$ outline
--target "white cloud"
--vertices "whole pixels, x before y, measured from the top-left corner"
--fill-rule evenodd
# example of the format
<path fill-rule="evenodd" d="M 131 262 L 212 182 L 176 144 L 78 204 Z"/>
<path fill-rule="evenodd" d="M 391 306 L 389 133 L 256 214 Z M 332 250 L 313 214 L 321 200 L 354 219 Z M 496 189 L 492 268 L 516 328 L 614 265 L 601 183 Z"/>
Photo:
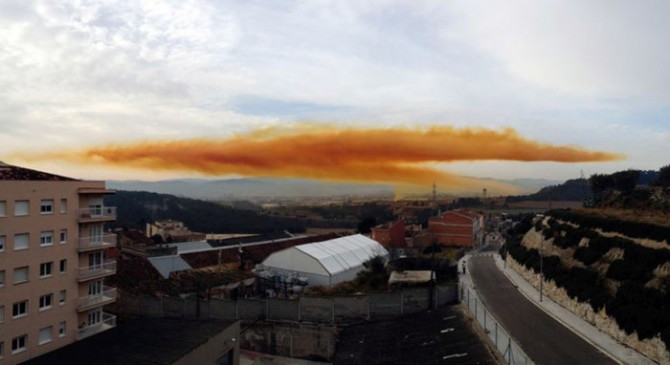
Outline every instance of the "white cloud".
<path fill-rule="evenodd" d="M 493 127 L 513 126 L 526 136 L 550 142 L 611 150 L 623 145 L 634 151 L 630 165 L 660 162 L 654 136 L 667 129 L 662 110 L 668 110 L 670 77 L 668 69 L 670 26 L 663 18 L 670 6 L 660 1 L 636 4 L 620 1 L 537 3 L 529 0 L 446 2 L 297 1 L 289 2 L 178 0 L 20 1 L 0 1 L 0 137 L 0 153 L 32 145 L 35 133 L 44 134 L 42 148 L 150 138 L 220 136 L 307 117 L 334 123 L 377 125 L 416 125 L 436 123 Z M 270 110 L 290 110 L 282 116 L 239 108 L 239 101 Z M 484 175 L 490 165 L 460 167 L 466 173 Z M 300 113 L 292 113 L 290 108 L 302 108 Z"/>

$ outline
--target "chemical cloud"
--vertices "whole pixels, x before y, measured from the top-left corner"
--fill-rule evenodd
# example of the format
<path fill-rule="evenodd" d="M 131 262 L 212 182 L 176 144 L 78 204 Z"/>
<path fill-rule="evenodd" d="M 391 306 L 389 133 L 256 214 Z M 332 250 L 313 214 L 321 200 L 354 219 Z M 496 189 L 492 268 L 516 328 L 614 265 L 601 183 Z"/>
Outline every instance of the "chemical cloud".
<path fill-rule="evenodd" d="M 476 179 L 459 176 L 427 165 L 463 161 L 550 161 L 567 163 L 582 162 L 600 162 L 621 159 L 621 155 L 599 151 L 591 151 L 573 146 L 559 146 L 525 139 L 512 129 L 459 128 L 439 126 L 420 129 L 400 128 L 301 128 L 283 133 L 258 131 L 223 139 L 149 140 L 69 151 L 15 154 L 13 158 L 34 161 L 49 160 L 82 164 L 91 164 L 159 171 L 177 171 L 212 176 L 236 175 L 252 177 L 274 177 L 393 184 L 407 186 L 429 185 L 435 181 L 443 187 L 464 188 L 482 185 Z"/>

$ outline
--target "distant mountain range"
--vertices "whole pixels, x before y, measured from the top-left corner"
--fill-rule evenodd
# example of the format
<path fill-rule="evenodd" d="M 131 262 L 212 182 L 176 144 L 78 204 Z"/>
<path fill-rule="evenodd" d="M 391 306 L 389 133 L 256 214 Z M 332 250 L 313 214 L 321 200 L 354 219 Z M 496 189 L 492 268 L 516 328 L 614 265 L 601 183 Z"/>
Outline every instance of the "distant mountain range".
<path fill-rule="evenodd" d="M 108 181 L 107 186 L 113 189 L 131 191 L 145 191 L 208 200 L 230 200 L 244 198 L 261 198 L 284 197 L 288 198 L 341 196 L 354 195 L 391 195 L 395 191 L 391 185 L 381 185 L 346 183 L 329 183 L 298 179 L 248 178 L 240 179 L 215 180 L 193 179 L 182 179 L 151 182 L 147 181 Z"/>
<path fill-rule="evenodd" d="M 107 186 L 113 189 L 129 191 L 145 191 L 206 200 L 231 200 L 249 198 L 284 198 L 317 197 L 388 195 L 394 194 L 394 187 L 390 185 L 353 183 L 335 183 L 296 179 L 254 178 L 220 180 L 188 179 L 167 180 L 154 182 L 133 180 L 129 181 L 108 181 Z M 544 187 L 558 184 L 562 181 L 539 179 L 525 179 L 505 180 L 483 179 L 503 182 L 515 186 L 523 193 L 531 193 L 536 192 Z"/>

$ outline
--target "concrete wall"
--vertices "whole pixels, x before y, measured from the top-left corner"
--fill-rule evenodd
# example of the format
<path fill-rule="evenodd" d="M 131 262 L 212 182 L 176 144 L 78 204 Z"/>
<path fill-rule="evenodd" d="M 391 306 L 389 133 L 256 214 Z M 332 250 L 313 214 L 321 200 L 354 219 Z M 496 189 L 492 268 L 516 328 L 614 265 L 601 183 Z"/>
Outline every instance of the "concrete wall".
<path fill-rule="evenodd" d="M 189 365 L 193 364 L 214 365 L 218 364 L 218 360 L 231 353 L 232 361 L 229 365 L 238 365 L 240 352 L 240 322 L 238 321 L 204 343 L 175 362 L 174 365 Z"/>
<path fill-rule="evenodd" d="M 388 318 L 424 311 L 431 307 L 430 302 L 431 298 L 429 288 L 413 288 L 395 292 L 385 292 L 357 295 L 326 297 L 302 297 L 297 300 L 273 299 L 257 300 L 241 299 L 236 301 L 213 299 L 209 301 L 197 301 L 192 299 L 141 297 L 125 294 L 119 295 L 116 305 L 116 312 L 122 317 L 150 316 L 155 317 L 169 316 L 174 317 L 237 319 L 252 321 L 260 318 L 279 321 L 295 321 L 332 324 L 358 322 L 362 320 Z M 458 302 L 458 289 L 455 283 L 435 286 L 434 305 L 442 305 Z"/>
<path fill-rule="evenodd" d="M 337 334 L 337 327 L 332 325 L 293 324 L 264 322 L 254 324 L 246 329 L 241 335 L 241 347 L 254 351 L 295 358 L 317 357 L 327 360 L 332 359 L 335 354 Z"/>

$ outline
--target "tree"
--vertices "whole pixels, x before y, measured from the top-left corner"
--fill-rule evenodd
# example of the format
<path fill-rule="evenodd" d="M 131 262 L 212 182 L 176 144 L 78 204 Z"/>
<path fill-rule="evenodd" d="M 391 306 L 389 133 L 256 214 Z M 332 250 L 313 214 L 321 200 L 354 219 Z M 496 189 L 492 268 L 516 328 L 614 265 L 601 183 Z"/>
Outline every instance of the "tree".
<path fill-rule="evenodd" d="M 615 173 L 611 175 L 612 179 L 614 183 L 614 187 L 619 191 L 628 193 L 634 190 L 636 186 L 640 172 L 639 170 L 635 170 L 629 169 L 630 170 L 620 171 Z"/>
<path fill-rule="evenodd" d="M 659 169 L 659 173 L 655 183 L 655 185 L 665 187 L 670 187 L 670 164 L 665 166 L 664 166 Z"/>
<path fill-rule="evenodd" d="M 371 217 L 367 217 L 362 219 L 359 223 L 357 227 L 357 231 L 362 234 L 367 234 L 371 232 L 371 228 L 376 226 L 377 222 L 375 218 Z"/>
<path fill-rule="evenodd" d="M 607 190 L 614 188 L 614 182 L 611 175 L 603 174 L 595 174 L 590 177 L 589 181 L 594 195 L 598 195 L 602 193 Z"/>

